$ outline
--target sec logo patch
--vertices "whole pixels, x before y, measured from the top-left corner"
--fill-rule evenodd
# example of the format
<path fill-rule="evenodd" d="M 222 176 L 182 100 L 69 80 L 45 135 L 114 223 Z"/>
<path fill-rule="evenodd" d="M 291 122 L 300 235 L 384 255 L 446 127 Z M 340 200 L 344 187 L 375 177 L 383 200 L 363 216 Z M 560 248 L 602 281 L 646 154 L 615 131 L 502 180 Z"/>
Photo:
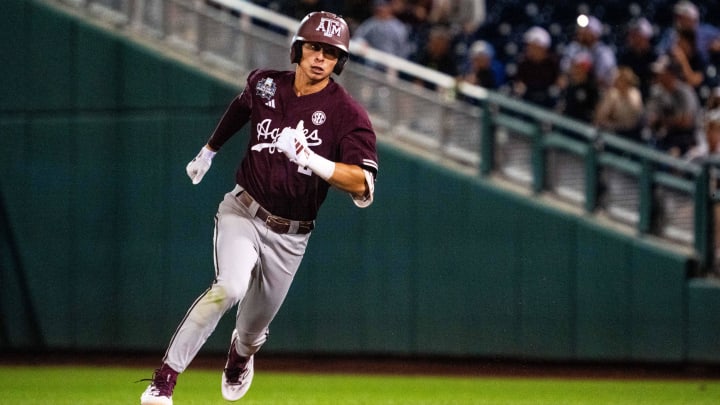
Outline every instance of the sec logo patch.
<path fill-rule="evenodd" d="M 312 121 L 314 125 L 318 126 L 323 124 L 326 120 L 326 116 L 324 112 L 320 111 L 317 111 L 312 114 Z"/>

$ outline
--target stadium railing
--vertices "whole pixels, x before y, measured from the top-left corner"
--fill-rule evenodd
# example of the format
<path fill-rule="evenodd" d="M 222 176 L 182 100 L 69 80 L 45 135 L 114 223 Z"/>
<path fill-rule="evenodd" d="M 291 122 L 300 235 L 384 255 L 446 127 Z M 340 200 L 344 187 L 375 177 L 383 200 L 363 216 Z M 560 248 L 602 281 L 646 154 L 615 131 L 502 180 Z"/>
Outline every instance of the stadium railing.
<path fill-rule="evenodd" d="M 639 236 L 656 238 L 687 251 L 697 259 L 699 276 L 717 270 L 719 242 L 715 236 L 715 209 L 720 206 L 720 195 L 716 189 L 720 176 L 720 158 L 699 163 L 682 160 L 510 97 L 457 81 L 453 78 L 398 57 L 384 53 L 351 41 L 352 61 L 337 79 L 366 107 L 382 140 L 414 149 L 426 157 L 481 177 L 508 184 L 535 197 L 541 196 L 620 227 Z M 260 66 L 286 69 L 290 67 L 288 47 L 299 22 L 245 0 L 47 0 L 68 6 L 114 27 L 160 44 L 211 67 L 238 76 Z"/>

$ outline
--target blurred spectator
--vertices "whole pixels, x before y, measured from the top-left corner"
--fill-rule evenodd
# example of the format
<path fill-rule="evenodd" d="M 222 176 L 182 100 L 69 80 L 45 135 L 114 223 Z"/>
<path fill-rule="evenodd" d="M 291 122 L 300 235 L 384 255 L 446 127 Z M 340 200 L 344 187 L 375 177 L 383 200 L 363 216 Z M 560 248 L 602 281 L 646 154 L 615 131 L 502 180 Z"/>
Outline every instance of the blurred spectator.
<path fill-rule="evenodd" d="M 689 160 L 702 160 L 711 156 L 720 157 L 720 109 L 711 109 L 705 112 L 702 129 L 700 131 L 699 141 L 697 145 L 690 149 L 684 157 Z"/>
<path fill-rule="evenodd" d="M 704 108 L 705 111 L 711 111 L 715 109 L 720 109 L 720 87 L 715 87 L 711 92 L 708 97 L 705 103 Z"/>
<path fill-rule="evenodd" d="M 481 0 L 431 0 L 429 9 L 430 13 L 428 18 L 431 23 L 435 25 L 442 25 L 451 29 L 454 34 L 464 31 L 469 33 L 474 32 L 478 29 L 484 18 L 484 2 Z"/>
<path fill-rule="evenodd" d="M 657 83 L 652 86 L 650 96 L 646 104 L 646 120 L 650 134 L 658 149 L 665 151 L 674 156 L 679 157 L 684 155 L 692 147 L 696 144 L 695 135 L 697 124 L 696 117 L 700 116 L 701 110 L 699 100 L 694 90 L 691 86 L 680 79 L 680 68 L 666 55 L 661 55 L 652 66 L 657 78 Z"/>
<path fill-rule="evenodd" d="M 712 156 L 720 157 L 720 110 L 716 109 L 709 111 L 706 117 L 705 123 L 703 140 L 706 145 L 707 155 Z"/>
<path fill-rule="evenodd" d="M 716 156 L 720 156 L 720 87 L 715 87 L 709 95 L 703 108 L 702 126 L 697 138 L 698 142 L 685 156 L 688 160 L 702 159 L 711 155 Z"/>
<path fill-rule="evenodd" d="M 392 7 L 388 0 L 374 0 L 373 5 L 373 15 L 358 26 L 353 35 L 353 39 L 379 50 L 403 58 L 407 58 L 410 53 L 411 49 L 410 43 L 408 37 L 409 33 L 407 27 L 394 15 Z"/>
<path fill-rule="evenodd" d="M 411 49 L 408 59 L 415 60 L 418 56 L 418 52 L 428 40 L 430 31 L 433 25 L 429 20 L 429 13 L 430 1 L 410 0 L 393 0 L 393 11 L 396 17 L 408 27 L 409 33 L 408 37 L 411 45 Z"/>
<path fill-rule="evenodd" d="M 701 57 L 706 61 L 710 61 L 710 54 L 714 51 L 720 51 L 720 29 L 710 24 L 700 22 L 700 14 L 696 5 L 689 1 L 685 0 L 680 0 L 673 8 L 674 18 L 673 20 L 674 26 L 667 28 L 658 44 L 658 53 L 660 54 L 669 52 L 676 40 L 679 31 L 690 31 L 695 32 L 696 42 L 698 51 Z"/>
<path fill-rule="evenodd" d="M 511 75 L 512 93 L 524 100 L 546 108 L 553 108 L 557 102 L 558 90 L 558 81 L 560 77 L 560 68 L 558 56 L 551 50 L 551 36 L 545 29 L 535 26 L 526 31 L 523 37 L 525 47 L 523 52 L 518 59 L 516 72 Z"/>
<path fill-rule="evenodd" d="M 451 12 L 450 17 L 451 24 L 457 24 L 458 30 L 470 33 L 476 32 L 485 19 L 485 0 L 457 0 L 453 1 L 454 7 Z"/>
<path fill-rule="evenodd" d="M 614 50 L 607 44 L 601 40 L 603 29 L 602 23 L 595 16 L 578 15 L 575 35 L 575 39 L 565 48 L 561 62 L 561 68 L 564 75 L 568 74 L 573 61 L 576 55 L 582 53 L 588 53 L 592 59 L 593 73 L 597 85 L 602 89 L 609 88 L 612 84 L 614 77 L 617 64 Z"/>
<path fill-rule="evenodd" d="M 654 34 L 653 27 L 647 19 L 643 18 L 639 18 L 631 22 L 628 27 L 624 45 L 618 53 L 618 65 L 626 66 L 630 68 L 638 78 L 639 83 L 638 85 L 644 101 L 649 95 L 650 87 L 654 78 L 654 74 L 651 70 L 651 64 L 657 59 L 658 55 L 651 42 Z"/>
<path fill-rule="evenodd" d="M 330 9 L 328 2 L 321 0 L 282 0 L 280 7 L 280 12 L 294 19 L 301 20 L 309 13 L 317 11 L 321 11 L 340 12 L 337 10 Z"/>
<path fill-rule="evenodd" d="M 592 123 L 595 110 L 599 100 L 600 90 L 593 74 L 593 60 L 592 55 L 588 52 L 575 53 L 571 61 L 567 77 L 567 85 L 564 90 L 557 110 L 564 115 L 588 123 Z"/>
<path fill-rule="evenodd" d="M 433 25 L 442 25 L 448 27 L 450 26 L 451 16 L 453 5 L 453 1 L 449 0 L 431 0 L 429 9 L 430 12 L 429 19 Z"/>
<path fill-rule="evenodd" d="M 464 66 L 469 58 L 470 48 L 475 41 L 479 39 L 478 31 L 483 21 L 484 15 L 484 9 L 482 4 L 482 0 L 458 0 L 451 2 L 451 7 L 447 17 L 453 38 L 453 48 L 458 66 Z"/>
<path fill-rule="evenodd" d="M 483 40 L 479 40 L 474 42 L 470 48 L 468 66 L 465 71 L 464 80 L 469 83 L 491 89 L 496 89 L 504 83 L 504 67 L 502 63 L 495 58 L 495 51 L 491 44 Z"/>
<path fill-rule="evenodd" d="M 452 29 L 456 32 L 462 29 L 464 25 L 469 24 L 469 29 L 474 31 L 478 28 L 484 17 L 484 2 L 481 0 L 432 0 L 431 3 L 429 20 L 436 25 L 443 25 Z"/>
<path fill-rule="evenodd" d="M 680 68 L 682 79 L 689 84 L 700 94 L 700 87 L 704 82 L 707 65 L 706 61 L 701 57 L 697 48 L 695 32 L 689 30 L 677 31 L 676 42 L 671 46 L 670 53 L 672 59 Z"/>
<path fill-rule="evenodd" d="M 430 24 L 432 24 L 429 19 L 430 9 L 433 2 L 426 0 L 392 0 L 392 5 L 394 13 L 398 19 L 409 25 L 413 25 L 419 22 Z"/>
<path fill-rule="evenodd" d="M 638 79 L 632 69 L 626 66 L 619 66 L 614 85 L 603 94 L 597 107 L 595 114 L 594 124 L 602 129 L 610 131 L 624 137 L 642 143 L 641 134 L 644 112 L 643 100 L 638 85 Z"/>
<path fill-rule="evenodd" d="M 458 77 L 458 67 L 455 61 L 452 49 L 452 38 L 448 29 L 440 26 L 436 26 L 431 30 L 430 35 L 426 44 L 420 52 L 416 62 L 422 65 L 454 77 Z"/>
<path fill-rule="evenodd" d="M 368 4 L 367 0 L 344 0 L 342 3 L 341 14 L 348 24 L 351 33 L 354 33 L 358 26 L 364 21 L 368 19 L 372 16 L 372 4 Z"/>

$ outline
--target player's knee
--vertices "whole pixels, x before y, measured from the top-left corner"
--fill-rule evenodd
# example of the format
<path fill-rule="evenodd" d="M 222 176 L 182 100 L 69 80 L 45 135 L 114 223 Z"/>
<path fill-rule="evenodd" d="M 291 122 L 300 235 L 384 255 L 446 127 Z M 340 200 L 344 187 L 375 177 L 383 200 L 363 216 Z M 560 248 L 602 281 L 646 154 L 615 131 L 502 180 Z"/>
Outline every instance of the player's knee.
<path fill-rule="evenodd" d="M 207 320 L 216 318 L 223 315 L 226 311 L 239 301 L 238 293 L 220 284 L 214 284 L 196 303 L 189 315 L 192 320 L 198 323 L 203 323 Z"/>
<path fill-rule="evenodd" d="M 212 289 L 216 289 L 221 292 L 221 299 L 224 305 L 228 305 L 228 308 L 231 307 L 239 302 L 244 298 L 247 289 L 239 288 L 236 284 L 224 282 L 220 282 L 215 284 Z"/>

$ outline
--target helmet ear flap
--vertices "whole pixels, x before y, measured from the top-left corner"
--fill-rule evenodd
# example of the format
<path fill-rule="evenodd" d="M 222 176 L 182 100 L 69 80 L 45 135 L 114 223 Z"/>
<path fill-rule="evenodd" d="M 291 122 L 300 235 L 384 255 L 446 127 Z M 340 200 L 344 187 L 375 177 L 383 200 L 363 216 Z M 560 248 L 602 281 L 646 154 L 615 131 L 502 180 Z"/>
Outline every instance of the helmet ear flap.
<path fill-rule="evenodd" d="M 343 52 L 341 56 L 338 59 L 333 71 L 336 75 L 340 75 L 343 69 L 349 58 L 348 54 Z"/>
<path fill-rule="evenodd" d="M 302 55 L 302 41 L 295 41 L 291 46 L 291 56 L 290 54 L 291 63 L 298 63 L 301 61 Z"/>

